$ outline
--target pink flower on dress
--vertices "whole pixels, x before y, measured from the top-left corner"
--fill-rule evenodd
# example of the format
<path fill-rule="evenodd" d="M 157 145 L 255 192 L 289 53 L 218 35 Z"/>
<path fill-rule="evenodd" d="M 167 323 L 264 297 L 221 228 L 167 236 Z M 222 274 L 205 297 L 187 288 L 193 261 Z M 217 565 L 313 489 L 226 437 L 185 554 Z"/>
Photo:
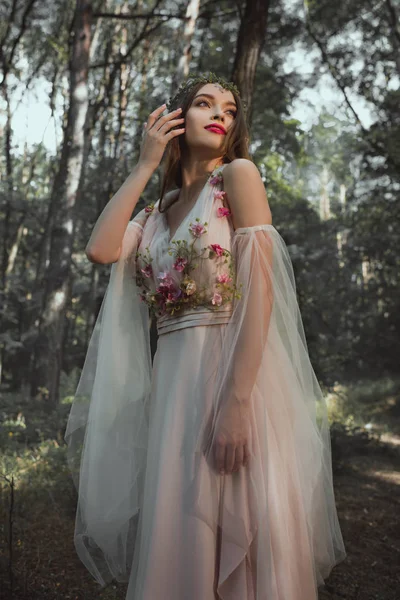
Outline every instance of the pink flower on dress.
<path fill-rule="evenodd" d="M 226 216 L 230 216 L 231 214 L 230 210 L 224 207 L 219 207 L 217 210 L 217 214 L 219 218 L 226 217 Z"/>
<path fill-rule="evenodd" d="M 214 294 L 212 300 L 212 304 L 215 305 L 220 306 L 222 303 L 222 299 L 223 301 L 221 294 L 217 293 L 219 292 L 214 292 Z"/>
<path fill-rule="evenodd" d="M 174 281 L 170 273 L 165 271 L 159 273 L 158 278 L 160 280 L 163 282 L 163 285 L 169 285 L 174 283 Z"/>
<path fill-rule="evenodd" d="M 173 265 L 173 268 L 178 271 L 181 272 L 183 271 L 185 267 L 188 262 L 188 260 L 183 257 L 178 257 Z"/>
<path fill-rule="evenodd" d="M 211 185 L 216 185 L 222 181 L 222 174 L 217 174 L 213 176 L 212 176 L 209 181 Z"/>
<path fill-rule="evenodd" d="M 217 255 L 219 257 L 223 256 L 224 252 L 224 249 L 218 244 L 211 244 L 210 247 Z"/>
<path fill-rule="evenodd" d="M 160 283 L 156 291 L 165 298 L 167 298 L 169 294 L 176 294 L 178 289 L 175 282 L 170 273 L 166 272 L 161 272 L 158 277 Z"/>
<path fill-rule="evenodd" d="M 215 191 L 214 194 L 214 199 L 217 200 L 223 200 L 226 194 L 224 191 Z"/>
<path fill-rule="evenodd" d="M 206 231 L 206 229 L 203 224 L 199 223 L 195 223 L 190 225 L 189 229 L 194 236 L 195 237 L 197 238 L 204 234 Z"/>
<path fill-rule="evenodd" d="M 144 210 L 145 210 L 145 213 L 151 213 L 153 211 L 154 207 L 154 203 L 147 205 Z"/>
<path fill-rule="evenodd" d="M 182 294 L 182 292 L 180 289 L 176 289 L 176 290 L 172 292 L 168 292 L 165 297 L 166 301 L 167 304 L 171 304 L 175 302 Z"/>
<path fill-rule="evenodd" d="M 228 274 L 224 273 L 217 276 L 217 282 L 220 283 L 229 283 L 233 280 L 232 279 Z"/>
<path fill-rule="evenodd" d="M 143 269 L 141 269 L 141 271 L 146 278 L 148 278 L 152 276 L 153 274 L 153 272 L 151 264 L 149 264 Z"/>

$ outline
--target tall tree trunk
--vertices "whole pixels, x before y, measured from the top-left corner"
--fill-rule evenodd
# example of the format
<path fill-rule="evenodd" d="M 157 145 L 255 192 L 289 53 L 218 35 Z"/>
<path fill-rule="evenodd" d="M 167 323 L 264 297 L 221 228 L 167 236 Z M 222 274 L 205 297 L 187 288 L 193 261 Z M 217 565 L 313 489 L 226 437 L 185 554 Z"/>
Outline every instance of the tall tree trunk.
<path fill-rule="evenodd" d="M 386 5 L 388 13 L 388 19 L 390 31 L 391 32 L 390 36 L 394 54 L 394 58 L 396 63 L 398 73 L 400 76 L 400 33 L 399 18 L 397 14 L 396 9 L 395 3 L 390 0 L 385 0 Z"/>
<path fill-rule="evenodd" d="M 183 39 L 183 46 L 181 56 L 180 56 L 177 68 L 174 74 L 172 85 L 171 96 L 175 95 L 176 91 L 184 79 L 188 76 L 192 54 L 192 40 L 196 27 L 200 4 L 200 0 L 188 0 L 182 37 Z"/>
<path fill-rule="evenodd" d="M 231 78 L 240 90 L 241 96 L 247 105 L 247 118 L 250 125 L 252 117 L 252 101 L 256 69 L 262 48 L 265 41 L 270 0 L 247 0 L 243 18 L 241 22 L 238 36 L 235 59 Z"/>
<path fill-rule="evenodd" d="M 77 0 L 72 31 L 73 38 L 71 47 L 69 107 L 59 168 L 52 195 L 58 197 L 51 235 L 49 264 L 46 269 L 43 301 L 37 341 L 35 347 L 31 387 L 31 395 L 36 395 L 38 391 L 45 390 L 53 406 L 58 400 L 58 393 L 60 373 L 64 322 L 70 287 L 70 272 L 75 224 L 75 204 L 82 170 L 84 147 L 84 129 L 88 105 L 88 73 L 89 61 L 91 5 L 88 0 Z"/>
<path fill-rule="evenodd" d="M 320 195 L 319 210 L 319 214 L 321 221 L 324 221 L 331 218 L 330 204 L 330 200 L 328 187 L 330 178 L 328 169 L 326 165 L 324 165 L 321 175 L 320 180 Z"/>
<path fill-rule="evenodd" d="M 5 74 L 3 80 L 2 92 L 6 105 L 6 119 L 4 137 L 4 150 L 6 166 L 6 184 L 5 189 L 6 193 L 6 197 L 4 209 L 4 217 L 2 225 L 3 240 L 2 241 L 2 248 L 0 297 L 2 308 L 2 315 L 0 320 L 1 330 L 5 331 L 6 311 L 6 290 L 7 270 L 9 259 L 9 236 L 14 187 L 13 180 L 13 164 L 11 148 L 11 137 L 12 133 L 10 104 L 8 91 L 7 78 Z M 3 361 L 5 352 L 3 342 L 0 345 L 0 384 L 2 381 Z"/>
<path fill-rule="evenodd" d="M 143 125 L 148 118 L 149 113 L 148 92 L 148 67 L 152 59 L 154 50 L 154 46 L 151 42 L 151 40 L 145 40 L 143 46 L 141 71 L 140 74 L 140 88 L 138 97 L 137 125 L 133 140 L 133 152 L 134 164 L 139 160 L 143 129 Z"/>

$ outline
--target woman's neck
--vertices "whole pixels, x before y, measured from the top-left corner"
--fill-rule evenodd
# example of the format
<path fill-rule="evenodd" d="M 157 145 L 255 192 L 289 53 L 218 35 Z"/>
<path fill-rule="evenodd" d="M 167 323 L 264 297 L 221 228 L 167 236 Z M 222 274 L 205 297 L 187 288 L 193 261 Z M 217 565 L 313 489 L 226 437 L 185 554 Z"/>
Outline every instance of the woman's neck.
<path fill-rule="evenodd" d="M 182 164 L 182 185 L 179 191 L 179 201 L 190 204 L 194 197 L 196 197 L 206 182 L 211 173 L 219 166 L 223 165 L 223 161 L 220 157 L 219 159 L 210 160 L 202 162 L 201 160 L 191 164 Z"/>

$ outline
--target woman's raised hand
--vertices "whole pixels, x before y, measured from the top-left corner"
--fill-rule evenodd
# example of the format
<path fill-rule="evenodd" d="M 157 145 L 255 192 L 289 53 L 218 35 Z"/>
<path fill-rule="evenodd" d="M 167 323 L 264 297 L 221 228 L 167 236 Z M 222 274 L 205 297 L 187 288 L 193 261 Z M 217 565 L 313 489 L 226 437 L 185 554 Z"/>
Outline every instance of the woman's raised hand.
<path fill-rule="evenodd" d="M 140 150 L 139 163 L 155 170 L 161 161 L 165 148 L 169 141 L 175 137 L 182 134 L 185 130 L 184 128 L 172 129 L 184 121 L 184 119 L 179 117 L 181 110 L 180 108 L 165 115 L 160 117 L 166 106 L 164 103 L 150 114 L 148 120 L 145 124 L 144 132 Z"/>

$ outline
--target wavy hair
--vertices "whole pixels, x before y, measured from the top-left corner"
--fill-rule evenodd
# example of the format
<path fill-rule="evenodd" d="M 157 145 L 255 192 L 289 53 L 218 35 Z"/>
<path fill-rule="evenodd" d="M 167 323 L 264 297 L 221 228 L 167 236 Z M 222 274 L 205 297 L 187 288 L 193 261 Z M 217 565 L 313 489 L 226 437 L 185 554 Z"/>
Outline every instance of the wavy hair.
<path fill-rule="evenodd" d="M 249 152 L 249 132 L 246 120 L 244 107 L 240 97 L 236 92 L 232 91 L 237 107 L 237 111 L 236 116 L 224 139 L 223 154 L 223 163 L 231 163 L 235 158 L 245 158 L 251 160 Z M 163 160 L 163 177 L 162 181 L 159 208 L 159 212 L 165 212 L 162 206 L 162 201 L 166 193 L 172 189 L 174 185 L 181 189 L 182 185 L 181 155 L 184 150 L 184 136 L 181 135 L 174 138 L 168 143 Z M 199 90 L 206 85 L 203 81 L 195 84 L 187 90 L 183 97 L 179 96 L 170 107 L 170 112 L 181 106 L 182 110 L 180 117 L 185 117 L 192 104 L 194 98 Z M 177 197 L 167 208 L 168 208 L 178 200 Z M 177 128 L 183 127 L 178 125 Z"/>

